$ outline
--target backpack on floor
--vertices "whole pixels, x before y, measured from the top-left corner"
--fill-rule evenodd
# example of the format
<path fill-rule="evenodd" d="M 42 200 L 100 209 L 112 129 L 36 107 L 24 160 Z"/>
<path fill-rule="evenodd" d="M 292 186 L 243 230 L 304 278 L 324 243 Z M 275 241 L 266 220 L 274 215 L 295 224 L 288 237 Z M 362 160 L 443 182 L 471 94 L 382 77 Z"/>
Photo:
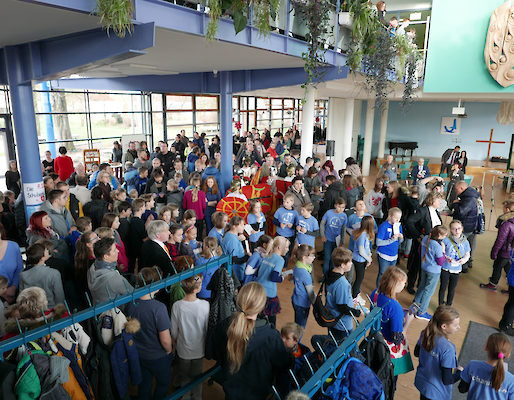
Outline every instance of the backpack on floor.
<path fill-rule="evenodd" d="M 325 400 L 384 400 L 385 398 L 381 381 L 369 367 L 359 360 L 350 356 L 340 367 L 335 379 L 325 390 L 321 398 Z"/>
<path fill-rule="evenodd" d="M 318 324 L 322 327 L 330 328 L 335 326 L 339 321 L 342 315 L 341 313 L 339 317 L 334 317 L 332 313 L 326 306 L 323 302 L 323 291 L 325 288 L 325 280 L 323 279 L 321 286 L 317 294 L 312 308 L 314 317 Z"/>

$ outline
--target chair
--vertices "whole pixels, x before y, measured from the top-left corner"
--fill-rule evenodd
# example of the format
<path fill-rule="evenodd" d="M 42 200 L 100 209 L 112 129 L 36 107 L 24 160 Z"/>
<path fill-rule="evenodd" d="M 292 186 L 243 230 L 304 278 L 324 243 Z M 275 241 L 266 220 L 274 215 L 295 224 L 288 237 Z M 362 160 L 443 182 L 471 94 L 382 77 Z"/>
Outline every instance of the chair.
<path fill-rule="evenodd" d="M 400 169 L 400 180 L 407 180 L 409 178 L 409 174 L 410 170 L 406 169 L 402 169 L 401 171 Z"/>
<path fill-rule="evenodd" d="M 431 176 L 435 177 L 436 176 L 441 176 L 438 174 L 431 174 Z"/>
<path fill-rule="evenodd" d="M 424 160 L 424 166 L 427 166 L 428 165 L 430 160 L 429 159 L 425 159 L 427 160 Z"/>
<path fill-rule="evenodd" d="M 405 162 L 402 166 L 402 168 L 410 169 L 412 165 L 412 163 L 410 162 Z"/>
<path fill-rule="evenodd" d="M 418 166 L 418 162 L 416 161 L 414 162 L 413 162 L 412 166 L 414 167 Z"/>
<path fill-rule="evenodd" d="M 395 160 L 397 162 L 402 162 L 403 161 L 403 157 L 396 157 Z"/>
<path fill-rule="evenodd" d="M 446 173 L 441 173 L 439 176 L 442 178 L 447 178 L 448 176 L 448 174 Z"/>
<path fill-rule="evenodd" d="M 468 185 L 468 186 L 472 184 L 471 183 L 474 177 L 471 175 L 465 175 L 464 180 Z"/>

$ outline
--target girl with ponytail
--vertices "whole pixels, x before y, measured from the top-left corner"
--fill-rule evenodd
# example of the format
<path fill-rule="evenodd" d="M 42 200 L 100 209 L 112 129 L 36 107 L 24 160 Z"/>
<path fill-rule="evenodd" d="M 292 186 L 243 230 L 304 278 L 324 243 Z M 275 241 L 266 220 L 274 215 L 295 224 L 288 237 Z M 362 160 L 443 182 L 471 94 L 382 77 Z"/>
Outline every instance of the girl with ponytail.
<path fill-rule="evenodd" d="M 275 375 L 287 370 L 290 366 L 292 361 L 292 354 L 288 352 L 283 343 L 279 332 L 264 319 L 258 318 L 266 304 L 266 293 L 262 285 L 256 282 L 251 282 L 241 287 L 236 300 L 237 310 L 232 317 L 221 322 L 207 339 L 207 357 L 212 358 L 221 362 L 223 375 L 222 383 L 226 398 L 233 400 L 243 399 L 248 400 L 267 398 L 271 391 L 271 387 Z"/>
<path fill-rule="evenodd" d="M 514 395 L 514 376 L 507 369 L 504 360 L 510 358 L 511 352 L 511 344 L 509 339 L 504 333 L 494 333 L 489 336 L 485 348 L 488 355 L 487 361 L 471 360 L 461 373 L 461 381 L 458 388 L 461 393 L 468 392 L 467 399 L 511 399 Z"/>
<path fill-rule="evenodd" d="M 207 206 L 206 199 L 206 193 L 200 190 L 201 181 L 201 177 L 193 177 L 190 182 L 192 187 L 191 190 L 187 190 L 184 195 L 183 202 L 183 209 L 188 210 L 190 209 L 195 211 L 197 219 L 195 224 L 198 232 L 198 240 L 203 240 L 203 223 L 206 207 Z"/>
<path fill-rule="evenodd" d="M 459 380 L 462 367 L 457 367 L 457 357 L 455 345 L 449 341 L 448 337 L 457 332 L 460 328 L 460 322 L 459 313 L 454 308 L 444 305 L 440 305 L 436 310 L 432 318 L 429 322 L 426 328 L 422 331 L 414 351 L 414 355 L 420 358 L 415 379 L 415 386 L 419 391 L 421 395 L 421 400 L 450 400 L 452 397 L 452 392 L 453 384 Z"/>

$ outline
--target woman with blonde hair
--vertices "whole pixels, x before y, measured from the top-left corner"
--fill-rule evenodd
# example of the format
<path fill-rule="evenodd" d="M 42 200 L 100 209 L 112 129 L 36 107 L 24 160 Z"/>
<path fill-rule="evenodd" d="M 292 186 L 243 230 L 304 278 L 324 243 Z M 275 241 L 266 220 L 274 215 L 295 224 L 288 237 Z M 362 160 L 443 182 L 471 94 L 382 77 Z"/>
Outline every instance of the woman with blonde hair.
<path fill-rule="evenodd" d="M 250 400 L 265 399 L 271 392 L 271 386 L 276 375 L 287 370 L 293 364 L 293 356 L 285 347 L 278 331 L 264 319 L 257 318 L 266 305 L 266 293 L 262 285 L 256 282 L 250 282 L 242 287 L 238 294 L 236 302 L 237 310 L 231 317 L 220 322 L 211 335 L 207 337 L 206 354 L 207 358 L 214 359 L 222 363 L 222 384 L 227 399 L 235 400 L 239 399 Z"/>

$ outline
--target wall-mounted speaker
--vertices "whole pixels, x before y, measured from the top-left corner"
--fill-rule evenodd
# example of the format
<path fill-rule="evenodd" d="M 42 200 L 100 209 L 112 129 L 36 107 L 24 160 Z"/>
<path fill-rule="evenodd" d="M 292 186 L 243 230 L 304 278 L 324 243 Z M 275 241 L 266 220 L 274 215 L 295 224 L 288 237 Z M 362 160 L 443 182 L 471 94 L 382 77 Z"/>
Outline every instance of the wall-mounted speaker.
<path fill-rule="evenodd" d="M 333 140 L 327 140 L 326 143 L 326 156 L 333 157 L 335 154 L 335 141 Z"/>

